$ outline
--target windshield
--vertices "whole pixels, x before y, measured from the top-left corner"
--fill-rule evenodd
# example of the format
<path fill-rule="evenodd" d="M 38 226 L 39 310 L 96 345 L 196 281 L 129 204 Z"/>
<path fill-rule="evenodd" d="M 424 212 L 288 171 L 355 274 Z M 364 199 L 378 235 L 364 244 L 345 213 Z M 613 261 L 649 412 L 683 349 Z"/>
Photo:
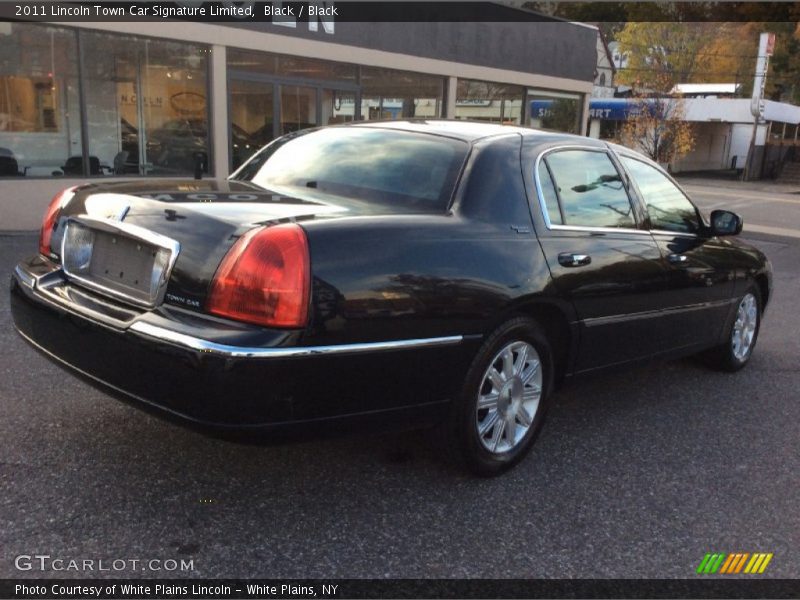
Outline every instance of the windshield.
<path fill-rule="evenodd" d="M 280 138 L 259 152 L 235 174 L 234 179 L 251 181 L 263 188 L 294 196 L 332 196 L 419 212 L 443 212 L 448 206 L 456 180 L 469 149 L 468 143 L 448 138 L 379 128 L 335 127 Z"/>

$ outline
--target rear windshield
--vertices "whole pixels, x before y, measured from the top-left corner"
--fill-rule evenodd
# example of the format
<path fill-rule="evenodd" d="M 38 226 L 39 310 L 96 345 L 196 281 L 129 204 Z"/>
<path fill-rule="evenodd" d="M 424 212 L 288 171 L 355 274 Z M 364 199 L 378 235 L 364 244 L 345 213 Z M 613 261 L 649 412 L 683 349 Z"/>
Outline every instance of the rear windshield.
<path fill-rule="evenodd" d="M 257 153 L 233 178 L 251 181 L 261 187 L 289 195 L 305 197 L 332 196 L 414 212 L 443 212 L 448 205 L 461 167 L 469 150 L 468 143 L 448 138 L 379 128 L 335 127 L 282 138 Z"/>

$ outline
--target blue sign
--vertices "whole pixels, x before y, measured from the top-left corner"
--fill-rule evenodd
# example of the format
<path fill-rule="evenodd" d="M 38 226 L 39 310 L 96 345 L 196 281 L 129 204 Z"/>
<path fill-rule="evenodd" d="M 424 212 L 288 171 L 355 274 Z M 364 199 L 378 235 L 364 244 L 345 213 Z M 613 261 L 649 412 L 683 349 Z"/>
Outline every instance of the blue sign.
<path fill-rule="evenodd" d="M 626 120 L 629 116 L 638 114 L 641 106 L 641 101 L 621 98 L 608 98 L 604 99 L 591 99 L 589 106 L 589 117 L 594 119 L 613 120 Z M 551 112 L 551 108 L 554 100 L 533 100 L 530 104 L 530 114 L 532 119 L 541 119 L 550 116 Z"/>

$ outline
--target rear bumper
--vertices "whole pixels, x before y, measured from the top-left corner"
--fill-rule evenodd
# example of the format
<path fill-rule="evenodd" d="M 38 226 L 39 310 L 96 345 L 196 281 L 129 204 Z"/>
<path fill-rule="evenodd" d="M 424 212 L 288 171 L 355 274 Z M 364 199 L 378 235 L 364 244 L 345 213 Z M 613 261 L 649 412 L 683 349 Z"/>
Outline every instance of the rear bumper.
<path fill-rule="evenodd" d="M 11 281 L 11 309 L 17 332 L 49 358 L 104 389 L 155 411 L 215 429 L 248 429 L 271 430 L 332 421 L 385 418 L 402 428 L 441 417 L 448 401 L 457 394 L 470 360 L 481 340 L 454 337 L 326 346 L 298 346 L 293 335 L 233 324 L 224 325 L 215 319 L 203 324 L 201 316 L 176 316 L 167 310 L 133 311 L 68 285 L 57 266 L 40 257 L 17 266 Z"/>

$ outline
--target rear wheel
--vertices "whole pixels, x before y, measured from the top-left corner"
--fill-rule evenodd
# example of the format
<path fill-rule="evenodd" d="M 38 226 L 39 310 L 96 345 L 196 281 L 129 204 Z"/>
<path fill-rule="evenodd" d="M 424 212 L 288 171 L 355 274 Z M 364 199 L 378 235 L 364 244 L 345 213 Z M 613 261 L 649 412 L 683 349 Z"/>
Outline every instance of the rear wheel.
<path fill-rule="evenodd" d="M 762 312 L 760 295 L 756 287 L 750 287 L 738 303 L 734 320 L 730 327 L 724 343 L 705 354 L 707 361 L 712 367 L 727 371 L 737 371 L 746 365 L 751 356 L 756 344 L 760 327 L 760 321 Z"/>
<path fill-rule="evenodd" d="M 535 322 L 529 319 L 519 317 L 506 322 L 489 336 L 471 364 L 460 398 L 456 404 L 449 424 L 451 441 L 465 466 L 479 475 L 496 475 L 506 470 L 522 459 L 532 446 L 543 422 L 553 379 L 553 360 L 549 343 Z"/>

